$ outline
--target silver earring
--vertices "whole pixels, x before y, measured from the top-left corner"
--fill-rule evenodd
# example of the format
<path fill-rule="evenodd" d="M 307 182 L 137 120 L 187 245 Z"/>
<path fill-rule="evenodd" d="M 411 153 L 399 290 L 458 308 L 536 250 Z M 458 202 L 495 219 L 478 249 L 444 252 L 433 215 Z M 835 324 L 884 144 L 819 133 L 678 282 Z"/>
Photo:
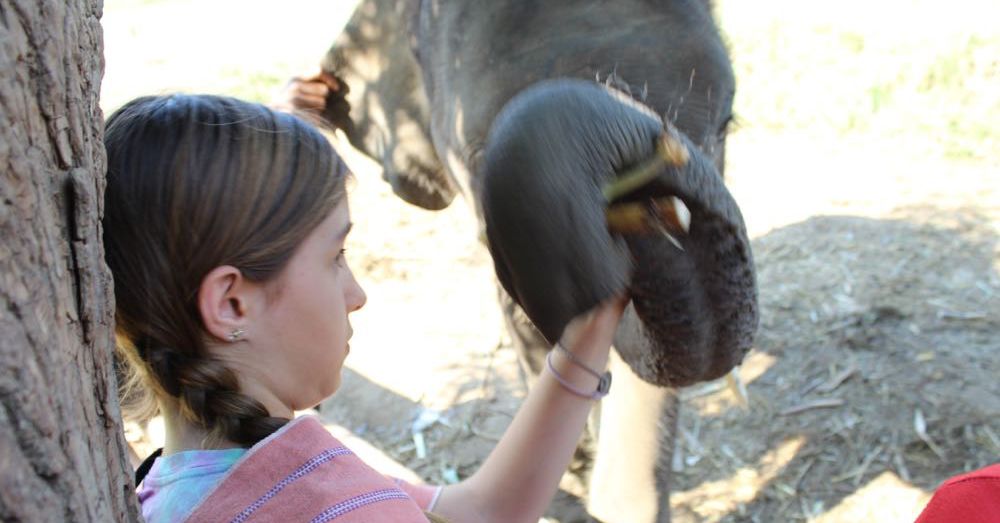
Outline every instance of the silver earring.
<path fill-rule="evenodd" d="M 228 340 L 231 342 L 234 342 L 241 338 L 245 331 L 240 328 L 236 328 L 231 331 L 228 336 Z"/>

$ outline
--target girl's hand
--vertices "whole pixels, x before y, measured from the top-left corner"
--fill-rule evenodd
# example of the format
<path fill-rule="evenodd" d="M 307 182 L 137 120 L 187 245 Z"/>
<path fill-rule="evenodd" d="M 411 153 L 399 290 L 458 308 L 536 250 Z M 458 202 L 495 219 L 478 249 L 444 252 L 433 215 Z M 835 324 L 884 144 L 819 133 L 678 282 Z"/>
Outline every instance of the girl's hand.
<path fill-rule="evenodd" d="M 576 317 L 567 325 L 560 339 L 562 346 L 575 354 L 585 354 L 600 353 L 609 349 L 611 345 L 619 322 L 624 310 L 630 299 L 626 293 L 613 297 L 599 304 L 593 309 Z"/>

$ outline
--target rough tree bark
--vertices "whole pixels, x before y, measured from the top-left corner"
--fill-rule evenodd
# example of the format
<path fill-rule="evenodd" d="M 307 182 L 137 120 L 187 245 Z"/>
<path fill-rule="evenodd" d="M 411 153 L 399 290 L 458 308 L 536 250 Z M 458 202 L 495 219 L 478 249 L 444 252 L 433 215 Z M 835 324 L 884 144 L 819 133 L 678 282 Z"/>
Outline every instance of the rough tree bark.
<path fill-rule="evenodd" d="M 139 519 L 128 466 L 113 372 L 112 296 L 110 276 L 104 263 L 99 223 L 104 185 L 103 119 L 98 103 L 100 80 L 103 73 L 101 0 L 0 0 L 0 216 L 0 404 L 0 521 L 131 521 Z"/>

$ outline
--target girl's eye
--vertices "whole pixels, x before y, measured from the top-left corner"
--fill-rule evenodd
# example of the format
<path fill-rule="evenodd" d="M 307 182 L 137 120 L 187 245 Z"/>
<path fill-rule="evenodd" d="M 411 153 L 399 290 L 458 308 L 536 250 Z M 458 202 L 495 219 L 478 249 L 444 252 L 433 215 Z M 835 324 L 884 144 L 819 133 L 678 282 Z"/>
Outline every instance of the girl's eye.
<path fill-rule="evenodd" d="M 344 266 L 345 259 L 346 249 L 341 249 L 335 259 L 336 264 L 340 266 Z"/>

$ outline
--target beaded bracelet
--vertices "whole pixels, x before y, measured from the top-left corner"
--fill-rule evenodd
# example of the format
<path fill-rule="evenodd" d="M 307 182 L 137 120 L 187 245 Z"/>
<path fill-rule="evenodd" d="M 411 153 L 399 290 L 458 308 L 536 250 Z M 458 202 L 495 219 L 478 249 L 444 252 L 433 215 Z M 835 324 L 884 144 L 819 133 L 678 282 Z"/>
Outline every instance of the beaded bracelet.
<path fill-rule="evenodd" d="M 546 363 L 549 370 L 559 383 L 570 392 L 578 396 L 588 399 L 595 400 L 599 400 L 606 396 L 610 389 L 612 376 L 609 371 L 599 374 L 577 360 L 570 352 L 557 343 L 556 347 L 562 349 L 569 357 L 571 362 L 582 368 L 599 379 L 597 389 L 593 392 L 588 392 L 573 385 L 556 371 L 551 361 L 553 352 L 549 352 L 546 358 Z"/>

